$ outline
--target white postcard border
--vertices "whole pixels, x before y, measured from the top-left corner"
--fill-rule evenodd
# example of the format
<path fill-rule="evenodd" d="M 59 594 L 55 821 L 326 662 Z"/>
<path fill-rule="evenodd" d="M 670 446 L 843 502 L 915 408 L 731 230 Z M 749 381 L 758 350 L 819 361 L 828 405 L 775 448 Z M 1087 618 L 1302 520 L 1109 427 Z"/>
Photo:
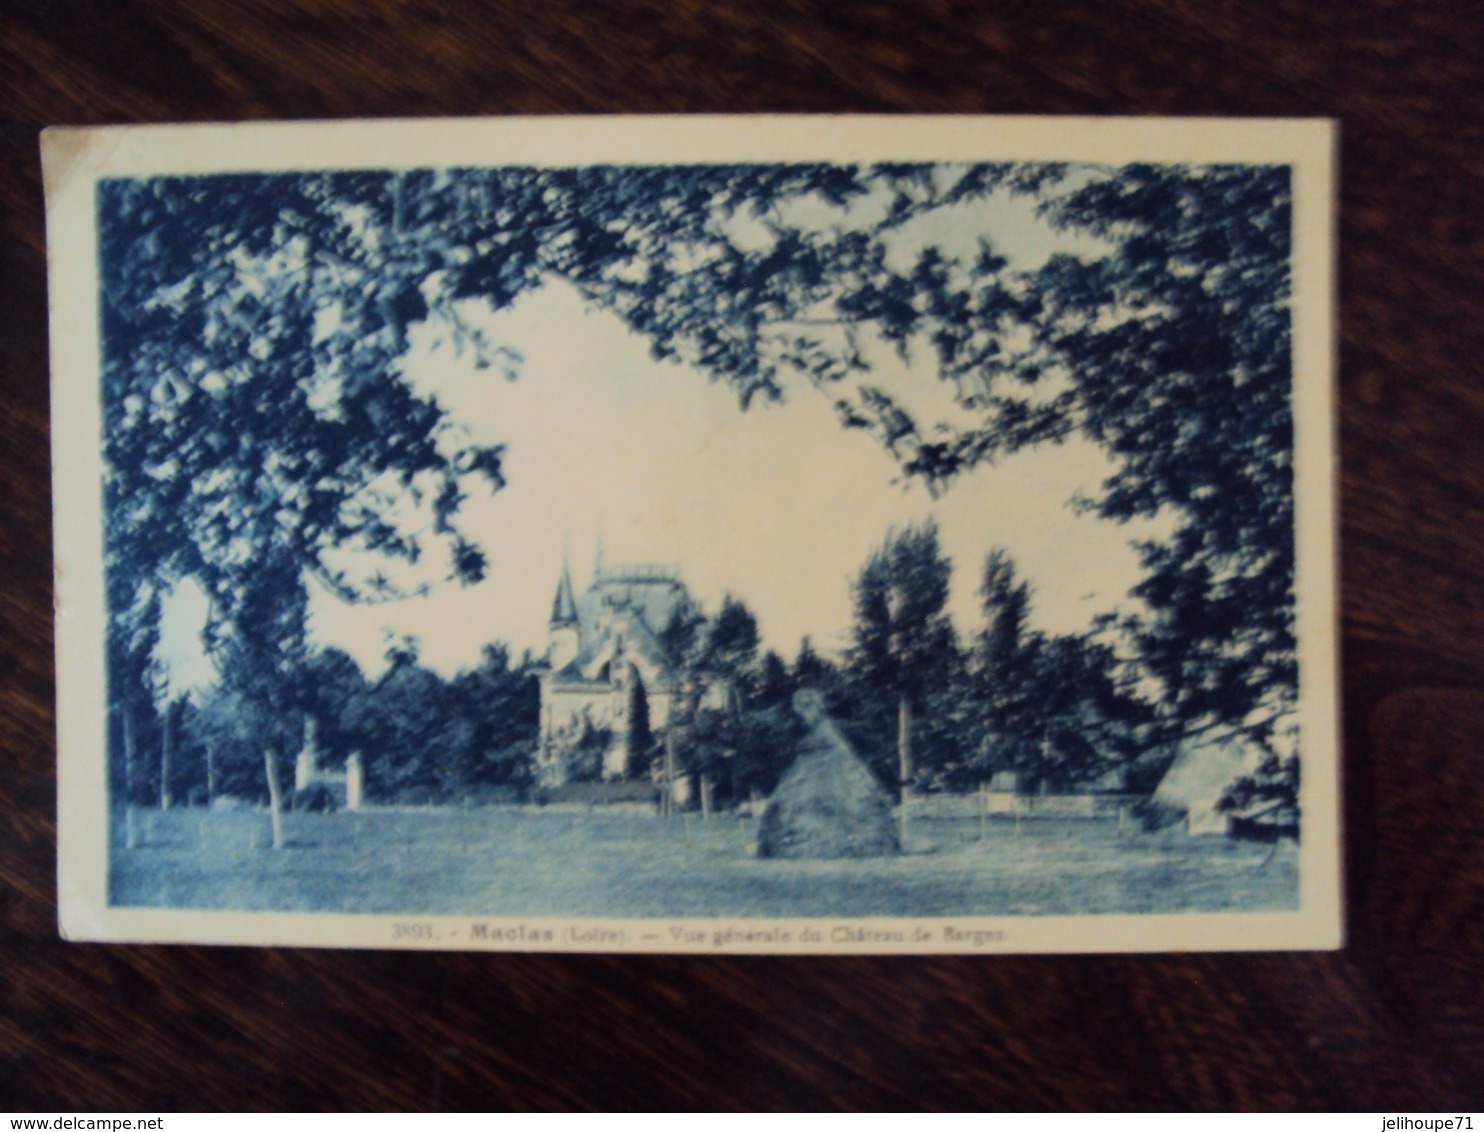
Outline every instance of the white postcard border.
<path fill-rule="evenodd" d="M 51 129 L 43 138 L 50 271 L 58 748 L 58 904 L 62 935 L 73 940 L 447 949 L 745 953 L 944 953 L 1324 949 L 1342 945 L 1334 380 L 1334 126 L 1322 121 L 1159 119 L 785 116 L 781 117 L 646 117 L 372 121 Z M 1299 643 L 1304 832 L 1300 855 L 1300 908 L 1296 912 L 797 920 L 631 920 L 210 912 L 109 907 L 107 899 L 106 719 L 99 315 L 97 297 L 95 187 L 105 177 L 257 171 L 483 166 L 881 160 L 910 161 L 1025 160 L 1289 164 L 1294 170 L 1293 297 L 1297 629 Z M 717 940 L 730 927 L 743 934 Z"/>

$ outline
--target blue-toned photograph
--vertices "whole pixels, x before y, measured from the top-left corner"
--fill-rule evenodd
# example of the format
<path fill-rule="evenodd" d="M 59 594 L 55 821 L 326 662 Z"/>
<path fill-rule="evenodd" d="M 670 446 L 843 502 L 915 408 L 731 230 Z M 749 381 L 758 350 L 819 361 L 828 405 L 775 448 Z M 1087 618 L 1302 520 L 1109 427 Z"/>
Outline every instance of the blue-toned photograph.
<path fill-rule="evenodd" d="M 635 919 L 1124 915 L 1298 910 L 1302 835 L 1295 552 L 1292 168 L 1284 164 L 941 163 L 516 166 L 104 178 L 96 185 L 107 635 L 108 904 L 117 908 Z"/>

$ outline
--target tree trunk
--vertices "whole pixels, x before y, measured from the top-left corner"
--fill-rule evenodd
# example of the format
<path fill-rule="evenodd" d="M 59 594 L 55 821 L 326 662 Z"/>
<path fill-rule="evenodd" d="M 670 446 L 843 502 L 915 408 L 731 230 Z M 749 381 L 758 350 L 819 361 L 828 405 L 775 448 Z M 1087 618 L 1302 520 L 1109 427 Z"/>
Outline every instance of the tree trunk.
<path fill-rule="evenodd" d="M 282 793 L 278 769 L 276 753 L 269 747 L 264 750 L 265 768 L 269 793 L 273 849 L 283 849 L 283 832 Z"/>
<path fill-rule="evenodd" d="M 676 767 L 675 730 L 674 726 L 667 726 L 665 745 L 664 786 L 662 797 L 663 815 L 668 819 L 674 812 L 674 783 Z"/>
<path fill-rule="evenodd" d="M 909 699 L 906 695 L 899 697 L 899 740 L 898 745 L 901 792 L 899 819 L 899 834 L 904 852 L 908 836 L 909 810 L 912 788 L 913 765 L 912 738 L 913 715 Z"/>
<path fill-rule="evenodd" d="M 737 767 L 740 760 L 739 750 L 734 747 L 728 750 L 729 756 L 725 761 L 727 772 L 727 783 L 734 808 L 739 796 Z M 728 699 L 734 726 L 740 741 L 743 716 L 743 708 L 741 696 L 734 682 L 728 681 Z M 706 815 L 709 816 L 709 807 Z"/>
<path fill-rule="evenodd" d="M 215 743 L 212 739 L 208 739 L 205 746 L 207 798 L 207 804 L 208 810 L 214 803 L 217 791 L 217 765 Z"/>
<path fill-rule="evenodd" d="M 123 811 L 125 822 L 125 835 L 126 847 L 132 850 L 135 846 L 135 833 L 133 821 L 132 795 L 134 742 L 133 737 L 133 712 L 126 704 L 122 709 L 123 776 Z"/>
<path fill-rule="evenodd" d="M 173 794 L 171 784 L 173 773 L 173 730 L 171 724 L 174 712 L 173 705 L 167 705 L 161 717 L 162 734 L 161 739 L 160 797 L 160 809 L 169 811 L 173 802 Z"/>

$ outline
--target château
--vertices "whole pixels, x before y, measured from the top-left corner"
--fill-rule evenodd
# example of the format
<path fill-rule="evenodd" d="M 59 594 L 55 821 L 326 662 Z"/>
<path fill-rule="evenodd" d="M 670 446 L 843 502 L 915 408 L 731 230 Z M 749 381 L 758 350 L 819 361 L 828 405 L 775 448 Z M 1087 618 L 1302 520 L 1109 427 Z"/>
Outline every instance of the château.
<path fill-rule="evenodd" d="M 672 616 L 693 604 L 676 568 L 653 564 L 603 564 L 600 554 L 587 589 L 577 597 L 565 560 L 557 585 L 549 627 L 549 647 L 540 678 L 542 760 L 551 758 L 555 744 L 587 723 L 611 731 L 612 739 L 602 761 L 604 778 L 624 778 L 632 771 L 629 733 L 636 728 L 664 728 L 677 690 L 677 679 L 661 648 L 660 635 Z"/>

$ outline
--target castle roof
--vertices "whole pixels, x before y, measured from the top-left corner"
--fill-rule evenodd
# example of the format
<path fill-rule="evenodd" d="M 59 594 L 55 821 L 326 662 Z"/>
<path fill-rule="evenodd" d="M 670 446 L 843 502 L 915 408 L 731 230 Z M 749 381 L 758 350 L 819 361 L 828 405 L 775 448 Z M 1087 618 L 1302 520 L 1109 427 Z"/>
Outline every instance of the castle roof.
<path fill-rule="evenodd" d="M 689 594 L 673 569 L 654 565 L 614 565 L 603 568 L 592 581 L 582 601 L 581 618 L 584 628 L 596 629 L 617 614 L 626 614 L 643 622 L 655 635 L 663 630 L 675 611 L 689 602 Z"/>
<path fill-rule="evenodd" d="M 588 637 L 578 655 L 556 675 L 560 683 L 588 681 L 607 678 L 600 675 L 604 667 L 620 657 L 636 665 L 648 683 L 670 684 L 673 677 L 657 636 L 640 617 L 628 614 L 616 621 L 608 623 Z"/>
<path fill-rule="evenodd" d="M 601 566 L 581 598 L 571 604 L 571 616 L 559 621 L 558 613 L 565 615 L 573 591 L 564 567 L 553 611 L 553 624 L 576 624 L 581 638 L 577 655 L 553 675 L 561 682 L 590 681 L 620 652 L 641 668 L 647 680 L 669 683 L 672 677 L 658 637 L 676 610 L 690 603 L 689 593 L 674 568 L 650 564 L 618 564 Z"/>

